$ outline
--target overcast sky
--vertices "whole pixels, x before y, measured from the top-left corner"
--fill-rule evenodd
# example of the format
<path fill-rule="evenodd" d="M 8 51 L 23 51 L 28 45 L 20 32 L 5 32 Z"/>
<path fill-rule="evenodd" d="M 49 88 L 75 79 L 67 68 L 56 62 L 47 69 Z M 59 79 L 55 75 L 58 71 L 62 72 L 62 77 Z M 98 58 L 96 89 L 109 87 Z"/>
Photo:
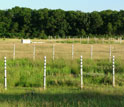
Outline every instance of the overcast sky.
<path fill-rule="evenodd" d="M 25 7 L 31 8 L 34 9 L 46 8 L 51 9 L 55 9 L 72 10 L 78 10 L 86 12 L 98 11 L 110 9 L 113 10 L 124 10 L 124 0 L 1 0 L 0 3 L 0 9 L 9 9 L 16 6 Z"/>

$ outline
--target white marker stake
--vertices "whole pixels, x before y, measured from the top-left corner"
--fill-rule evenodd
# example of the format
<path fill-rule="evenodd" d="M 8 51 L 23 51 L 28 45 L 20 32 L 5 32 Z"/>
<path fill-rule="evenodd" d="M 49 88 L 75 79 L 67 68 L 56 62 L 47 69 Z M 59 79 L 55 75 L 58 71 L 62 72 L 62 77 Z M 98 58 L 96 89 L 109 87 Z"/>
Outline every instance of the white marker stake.
<path fill-rule="evenodd" d="M 13 54 L 13 60 L 15 60 L 15 45 L 14 43 Z"/>
<path fill-rule="evenodd" d="M 93 58 L 93 45 L 91 45 L 91 61 Z"/>
<path fill-rule="evenodd" d="M 53 61 L 55 57 L 55 45 L 53 45 Z"/>
<path fill-rule="evenodd" d="M 35 46 L 34 44 L 33 55 L 33 60 L 35 60 Z"/>
<path fill-rule="evenodd" d="M 72 61 L 74 57 L 74 45 L 72 45 Z"/>
<path fill-rule="evenodd" d="M 113 56 L 113 87 L 115 87 L 115 56 Z"/>
<path fill-rule="evenodd" d="M 109 53 L 109 60 L 111 63 L 111 46 L 110 44 Z"/>
<path fill-rule="evenodd" d="M 6 63 L 6 57 L 4 57 L 4 68 L 5 78 L 4 76 L 5 80 L 4 84 L 5 86 L 5 90 L 7 90 L 7 76 Z"/>
<path fill-rule="evenodd" d="M 44 56 L 44 91 L 46 88 L 46 56 Z"/>
<path fill-rule="evenodd" d="M 82 55 L 80 58 L 80 67 L 81 79 L 81 90 L 83 87 L 83 64 Z"/>

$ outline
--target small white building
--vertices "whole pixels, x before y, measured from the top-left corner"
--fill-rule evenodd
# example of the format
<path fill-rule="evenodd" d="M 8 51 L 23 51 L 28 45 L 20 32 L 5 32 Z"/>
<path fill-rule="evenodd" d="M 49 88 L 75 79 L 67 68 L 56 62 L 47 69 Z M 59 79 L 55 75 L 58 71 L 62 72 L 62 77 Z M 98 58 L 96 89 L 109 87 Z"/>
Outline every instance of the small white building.
<path fill-rule="evenodd" d="M 27 39 L 28 40 L 24 39 L 23 39 L 22 38 L 21 43 L 26 44 L 30 44 L 31 42 L 31 40 Z"/>

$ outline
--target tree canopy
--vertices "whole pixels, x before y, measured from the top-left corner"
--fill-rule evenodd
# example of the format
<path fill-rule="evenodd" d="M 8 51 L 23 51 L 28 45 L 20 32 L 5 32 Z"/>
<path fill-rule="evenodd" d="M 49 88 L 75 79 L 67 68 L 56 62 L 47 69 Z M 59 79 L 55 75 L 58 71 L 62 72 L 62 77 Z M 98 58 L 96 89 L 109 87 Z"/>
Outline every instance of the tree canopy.
<path fill-rule="evenodd" d="M 80 37 L 84 36 L 85 37 L 88 35 L 96 35 L 100 37 L 101 37 L 101 35 L 107 36 L 105 35 L 112 36 L 117 36 L 124 35 L 124 10 L 117 11 L 107 10 L 99 12 L 95 11 L 90 13 L 85 13 L 81 11 L 66 11 L 59 9 L 54 10 L 48 9 L 46 8 L 37 10 L 33 10 L 29 8 L 14 7 L 14 8 L 6 10 L 0 10 L 0 36 L 1 38 L 5 37 L 10 38 L 46 38 L 49 36 L 53 36 L 65 37 L 69 36 L 72 37 L 76 36 Z"/>

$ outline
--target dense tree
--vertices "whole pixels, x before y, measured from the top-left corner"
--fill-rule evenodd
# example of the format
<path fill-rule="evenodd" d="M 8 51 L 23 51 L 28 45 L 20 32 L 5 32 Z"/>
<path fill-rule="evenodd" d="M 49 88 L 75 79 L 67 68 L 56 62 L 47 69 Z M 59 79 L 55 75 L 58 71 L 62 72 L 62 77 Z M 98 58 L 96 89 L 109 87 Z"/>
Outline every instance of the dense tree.
<path fill-rule="evenodd" d="M 117 35 L 115 36 L 124 35 L 124 12 L 123 10 L 117 11 L 107 10 L 99 12 L 95 11 L 90 13 L 86 13 L 79 11 L 66 11 L 59 9 L 55 10 L 51 10 L 46 8 L 45 9 L 33 10 L 29 8 L 21 8 L 17 6 L 13 8 L 6 10 L 0 10 L 0 37 L 17 38 L 46 38 L 49 36 L 57 36 L 61 37 L 72 36 L 70 37 L 78 36 L 78 37 L 90 35 L 88 36 L 97 35 L 100 37 L 102 35 L 108 35 L 110 36 Z"/>

